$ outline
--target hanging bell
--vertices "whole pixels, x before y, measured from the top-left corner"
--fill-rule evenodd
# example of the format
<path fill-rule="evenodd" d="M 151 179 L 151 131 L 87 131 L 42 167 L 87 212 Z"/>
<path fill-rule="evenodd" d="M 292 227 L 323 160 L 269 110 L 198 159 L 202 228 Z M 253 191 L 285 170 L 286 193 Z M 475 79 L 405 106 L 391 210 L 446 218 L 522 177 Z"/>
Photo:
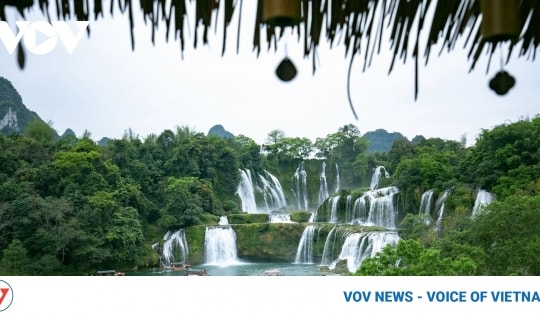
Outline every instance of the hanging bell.
<path fill-rule="evenodd" d="M 302 21 L 301 8 L 301 0 L 263 0 L 263 20 L 267 25 L 283 27 L 296 25 Z"/>
<path fill-rule="evenodd" d="M 276 74 L 280 80 L 287 82 L 290 81 L 296 77 L 297 71 L 295 66 L 289 58 L 285 57 L 281 62 L 276 69 Z"/>
<path fill-rule="evenodd" d="M 512 76 L 507 72 L 503 70 L 501 70 L 491 79 L 489 83 L 489 87 L 498 95 L 505 95 L 515 84 L 515 78 Z"/>
<path fill-rule="evenodd" d="M 480 7 L 482 15 L 481 30 L 483 39 L 488 42 L 497 42 L 510 40 L 514 41 L 518 39 L 520 34 L 520 21 L 519 6 L 520 0 L 480 0 Z"/>

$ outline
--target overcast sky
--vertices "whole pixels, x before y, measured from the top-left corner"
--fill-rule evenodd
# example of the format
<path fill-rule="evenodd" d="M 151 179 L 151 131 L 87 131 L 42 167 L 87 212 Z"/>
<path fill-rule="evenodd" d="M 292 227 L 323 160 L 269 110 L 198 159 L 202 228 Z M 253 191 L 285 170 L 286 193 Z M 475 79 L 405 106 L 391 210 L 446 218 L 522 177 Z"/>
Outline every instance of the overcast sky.
<path fill-rule="evenodd" d="M 411 140 L 416 135 L 456 140 L 465 134 L 470 145 L 482 129 L 487 129 L 525 117 L 533 117 L 540 112 L 540 62 L 512 59 L 505 69 L 517 79 L 516 85 L 505 97 L 498 96 L 488 88 L 488 82 L 501 67 L 495 61 L 487 73 L 487 58 L 483 57 L 473 72 L 469 72 L 470 66 L 466 51 L 458 47 L 450 54 L 444 52 L 440 57 L 433 53 L 427 66 L 420 69 L 420 90 L 418 100 L 414 101 L 414 66 L 412 62 L 404 65 L 400 60 L 389 76 L 390 54 L 382 52 L 367 71 L 363 72 L 362 55 L 354 62 L 351 83 L 352 98 L 359 119 L 355 120 L 347 101 L 347 73 L 349 60 L 342 45 L 334 46 L 331 51 L 325 42 L 319 47 L 317 71 L 313 74 L 311 57 L 304 58 L 301 44 L 291 35 L 287 41 L 287 54 L 299 69 L 298 77 L 287 83 L 279 81 L 273 72 L 286 53 L 284 42 L 280 43 L 277 51 L 264 49 L 258 57 L 252 48 L 254 1 L 244 1 L 240 53 L 235 50 L 237 13 L 230 28 L 227 52 L 222 56 L 221 31 L 211 35 L 210 45 L 192 49 L 193 36 L 189 36 L 183 59 L 177 42 L 172 39 L 166 44 L 164 30 L 158 34 L 155 47 L 150 40 L 150 28 L 143 23 L 140 10 L 135 10 L 136 50 L 131 50 L 128 17 L 116 11 L 115 17 L 90 21 L 91 35 L 82 39 L 71 56 L 59 42 L 53 52 L 47 55 L 34 55 L 27 51 L 25 70 L 18 69 L 15 54 L 11 55 L 0 45 L 0 75 L 10 80 L 21 95 L 26 106 L 46 121 L 51 121 L 60 135 L 69 127 L 80 137 L 86 129 L 96 141 L 103 137 L 120 138 L 128 128 L 143 138 L 152 133 L 159 135 L 163 130 L 186 126 L 206 134 L 213 125 L 220 124 L 235 135 L 243 134 L 262 144 L 270 130 L 282 129 L 287 137 L 306 137 L 312 140 L 333 133 L 346 124 L 355 124 L 362 134 L 379 128 L 401 133 Z M 22 19 L 13 12 L 8 12 L 9 23 Z M 45 20 L 37 10 L 28 20 Z M 192 31 L 194 21 L 191 15 L 190 26 Z"/>

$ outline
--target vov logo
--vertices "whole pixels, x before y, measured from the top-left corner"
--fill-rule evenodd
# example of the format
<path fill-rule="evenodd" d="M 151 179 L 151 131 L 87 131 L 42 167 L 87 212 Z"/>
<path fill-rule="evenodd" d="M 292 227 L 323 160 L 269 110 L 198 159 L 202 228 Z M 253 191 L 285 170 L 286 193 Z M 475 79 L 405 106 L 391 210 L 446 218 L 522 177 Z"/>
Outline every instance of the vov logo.
<path fill-rule="evenodd" d="M 0 280 L 0 313 L 10 307 L 13 301 L 13 291 L 11 287 L 6 281 L 2 280 Z"/>
<path fill-rule="evenodd" d="M 18 44 L 22 41 L 27 49 L 32 53 L 38 55 L 44 55 L 50 53 L 56 46 L 59 39 L 69 54 L 72 54 L 88 27 L 89 21 L 75 21 L 77 29 L 74 33 L 66 21 L 51 21 L 50 23 L 43 21 L 36 21 L 32 22 L 26 21 L 15 21 L 18 30 L 15 34 L 8 23 L 4 21 L 0 21 L 0 39 L 4 45 L 8 53 L 12 55 Z"/>

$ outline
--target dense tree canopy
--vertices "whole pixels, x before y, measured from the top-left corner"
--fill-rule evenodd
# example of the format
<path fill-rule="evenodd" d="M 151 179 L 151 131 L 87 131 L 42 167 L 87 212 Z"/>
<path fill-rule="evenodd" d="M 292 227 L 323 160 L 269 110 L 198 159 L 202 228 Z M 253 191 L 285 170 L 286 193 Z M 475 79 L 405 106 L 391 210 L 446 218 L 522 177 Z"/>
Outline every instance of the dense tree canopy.
<path fill-rule="evenodd" d="M 345 125 L 336 132 L 313 142 L 305 138 L 290 138 L 278 129 L 270 132 L 266 143 L 262 146 L 246 136 L 227 138 L 199 133 L 183 126 L 141 139 L 130 130 L 122 139 L 112 139 L 100 146 L 86 134 L 79 138 L 72 134 L 51 138 L 50 126 L 37 121 L 23 134 L 0 135 L 0 248 L 1 272 L 7 274 L 81 274 L 113 266 L 129 268 L 149 266 L 157 263 L 157 255 L 149 249 L 167 230 L 205 223 L 208 217 L 241 212 L 241 203 L 236 193 L 240 180 L 240 170 L 246 169 L 261 174 L 266 170 L 277 176 L 289 201 L 294 198 L 291 177 L 302 162 L 310 173 L 319 174 L 321 162 L 326 162 L 333 178 L 341 177 L 341 183 L 330 194 L 348 195 L 344 190 L 366 191 L 374 166 L 383 165 L 392 175 L 385 184 L 399 186 L 400 236 L 402 240 L 395 248 L 390 247 L 363 263 L 357 275 L 539 275 L 540 251 L 540 201 L 537 196 L 540 189 L 540 118 L 536 117 L 482 131 L 475 146 L 466 148 L 462 142 L 431 138 L 412 142 L 406 139 L 397 139 L 389 152 L 367 153 L 368 144 L 354 125 Z M 431 188 L 436 194 L 451 191 L 447 199 L 444 222 L 434 229 L 435 214 L 419 214 L 421 194 Z M 472 217 L 473 202 L 479 188 L 488 189 L 496 195 L 496 200 Z M 316 197 L 320 183 L 317 177 L 308 187 Z"/>

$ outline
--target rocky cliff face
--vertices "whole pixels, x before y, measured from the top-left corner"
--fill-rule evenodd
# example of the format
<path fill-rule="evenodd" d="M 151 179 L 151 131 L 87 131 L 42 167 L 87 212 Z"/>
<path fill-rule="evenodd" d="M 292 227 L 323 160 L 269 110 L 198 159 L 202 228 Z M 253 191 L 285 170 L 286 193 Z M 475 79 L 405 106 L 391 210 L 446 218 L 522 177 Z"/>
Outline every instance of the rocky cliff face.
<path fill-rule="evenodd" d="M 41 118 L 34 112 L 29 110 L 24 104 L 21 97 L 10 81 L 0 76 L 0 132 L 6 134 L 10 134 L 14 133 L 18 134 L 23 133 L 30 122 L 36 119 L 41 120 Z"/>

